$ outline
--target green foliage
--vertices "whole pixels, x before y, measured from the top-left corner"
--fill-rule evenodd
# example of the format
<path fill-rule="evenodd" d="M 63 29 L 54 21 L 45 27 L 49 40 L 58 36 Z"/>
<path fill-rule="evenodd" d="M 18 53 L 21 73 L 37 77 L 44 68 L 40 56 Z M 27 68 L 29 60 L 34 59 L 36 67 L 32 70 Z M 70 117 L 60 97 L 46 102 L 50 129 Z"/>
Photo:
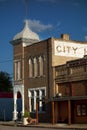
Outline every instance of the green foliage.
<path fill-rule="evenodd" d="M 29 111 L 25 111 L 24 116 L 25 118 L 30 116 L 30 115 Z"/>
<path fill-rule="evenodd" d="M 3 92 L 11 92 L 13 87 L 12 84 L 12 80 L 9 74 L 6 72 L 1 71 L 0 74 L 0 91 Z"/>

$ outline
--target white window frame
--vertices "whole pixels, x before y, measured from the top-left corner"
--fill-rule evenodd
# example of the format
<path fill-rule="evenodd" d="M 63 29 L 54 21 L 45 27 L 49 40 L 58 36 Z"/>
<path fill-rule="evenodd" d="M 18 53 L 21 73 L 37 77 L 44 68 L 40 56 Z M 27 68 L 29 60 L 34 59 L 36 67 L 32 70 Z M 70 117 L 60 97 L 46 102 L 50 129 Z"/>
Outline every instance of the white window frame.
<path fill-rule="evenodd" d="M 41 87 L 39 88 L 32 88 L 28 89 L 29 105 L 30 111 L 31 112 L 35 112 L 36 110 L 36 99 L 39 98 L 41 101 L 42 99 L 43 98 L 42 91 L 43 89 L 45 92 L 44 98 L 46 96 L 46 87 Z M 39 112 L 43 112 L 42 109 L 42 101 L 41 102 L 40 100 L 39 104 Z M 31 103 L 31 99 L 34 98 L 34 106 L 33 104 L 34 108 L 32 109 L 35 111 L 32 111 L 32 110 L 31 106 L 32 108 Z M 34 97 L 32 97 L 31 92 L 34 91 Z M 39 91 L 39 96 L 36 95 L 36 91 Z"/>

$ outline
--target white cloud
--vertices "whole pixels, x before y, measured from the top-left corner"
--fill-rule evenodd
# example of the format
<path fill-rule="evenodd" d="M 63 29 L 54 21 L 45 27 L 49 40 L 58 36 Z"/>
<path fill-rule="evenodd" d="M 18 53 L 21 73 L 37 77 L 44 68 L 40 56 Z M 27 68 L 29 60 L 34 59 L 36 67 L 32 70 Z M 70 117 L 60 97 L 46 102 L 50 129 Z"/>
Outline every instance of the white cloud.
<path fill-rule="evenodd" d="M 87 41 L 87 36 L 84 37 L 85 41 Z"/>
<path fill-rule="evenodd" d="M 54 27 L 50 24 L 48 24 L 46 25 L 42 23 L 38 20 L 29 20 L 29 26 L 32 30 L 38 32 L 49 31 Z"/>

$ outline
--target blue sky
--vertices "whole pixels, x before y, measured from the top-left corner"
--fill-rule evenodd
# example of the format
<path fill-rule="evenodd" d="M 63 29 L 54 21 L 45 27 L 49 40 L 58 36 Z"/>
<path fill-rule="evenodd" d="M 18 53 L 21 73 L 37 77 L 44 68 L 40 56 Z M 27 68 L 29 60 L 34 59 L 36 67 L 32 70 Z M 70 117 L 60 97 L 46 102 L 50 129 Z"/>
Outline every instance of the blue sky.
<path fill-rule="evenodd" d="M 87 0 L 28 0 L 30 1 L 27 0 L 27 17 L 29 20 L 29 25 L 31 29 L 39 34 L 41 40 L 44 39 L 46 39 L 50 37 L 54 37 L 59 38 L 62 33 L 67 33 L 70 35 L 70 39 L 83 41 L 87 41 Z M 26 18 L 26 5 L 24 0 L 0 0 L 0 71 L 5 71 L 9 73 L 9 74 L 13 74 L 13 49 L 11 44 L 10 43 L 15 35 L 16 34 L 22 30 L 24 26 L 24 21 Z"/>

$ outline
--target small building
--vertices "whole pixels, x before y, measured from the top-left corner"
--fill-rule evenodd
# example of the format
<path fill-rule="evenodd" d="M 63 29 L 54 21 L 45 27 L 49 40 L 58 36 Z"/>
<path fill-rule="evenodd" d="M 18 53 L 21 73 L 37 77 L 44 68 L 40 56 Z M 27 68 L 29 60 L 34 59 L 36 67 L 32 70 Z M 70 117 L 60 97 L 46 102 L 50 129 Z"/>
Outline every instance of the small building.
<path fill-rule="evenodd" d="M 66 62 L 66 64 L 58 66 L 55 67 L 55 82 L 58 87 L 57 94 L 51 101 L 54 103 L 53 106 L 53 114 L 54 118 L 53 119 L 53 123 L 58 122 L 67 122 L 68 124 L 75 123 L 87 123 L 87 56 L 82 57 L 84 58 L 80 58 L 76 60 L 73 60 Z"/>
<path fill-rule="evenodd" d="M 36 111 L 38 111 L 38 116 L 39 123 L 40 122 L 50 122 L 54 123 L 63 122 L 67 122 L 70 124 L 72 121 L 73 123 L 77 122 L 77 120 L 74 116 L 75 113 L 73 112 L 73 118 L 71 121 L 71 108 L 73 110 L 76 103 L 76 102 L 73 101 L 77 101 L 77 103 L 77 105 L 80 100 L 84 99 L 83 95 L 84 96 L 86 97 L 86 95 L 80 93 L 83 91 L 85 92 L 85 90 L 79 91 L 79 89 L 82 83 L 81 83 L 80 79 L 78 79 L 80 73 L 75 78 L 75 75 L 71 75 L 71 71 L 73 74 L 73 71 L 77 71 L 77 70 L 69 67 L 72 65 L 72 62 L 76 62 L 80 58 L 85 57 L 83 56 L 87 54 L 87 42 L 85 42 L 70 40 L 70 38 L 68 34 L 62 34 L 60 38 L 49 38 L 45 40 L 40 41 L 40 39 L 38 35 L 30 30 L 28 26 L 28 22 L 26 19 L 25 24 L 25 25 L 22 31 L 16 35 L 14 37 L 11 43 L 13 45 L 14 73 L 14 112 L 13 117 L 15 121 L 17 118 L 17 93 L 20 92 L 22 100 L 22 108 L 21 112 L 23 117 L 25 110 L 26 110 L 30 111 L 32 117 L 36 117 Z M 76 84 L 74 81 L 72 86 L 72 83 L 73 79 L 78 80 Z M 78 104 L 78 111 L 80 107 L 86 107 L 84 106 L 79 106 Z M 37 99 L 38 101 L 38 110 L 37 109 Z M 73 106 L 72 108 L 71 106 L 71 100 L 72 102 Z M 78 90 L 78 94 L 77 96 L 77 92 Z M 83 122 L 83 120 L 81 121 L 79 122 Z"/>
<path fill-rule="evenodd" d="M 1 103 L 0 108 L 0 121 L 11 121 L 13 118 L 14 102 L 13 97 L 13 92 L 0 92 L 0 105 Z M 17 102 L 17 107 L 18 105 L 17 110 L 19 113 L 20 114 L 21 110 L 21 99 L 20 94 L 18 94 L 17 99 L 18 99 Z M 19 115 L 18 116 L 19 119 L 21 115 Z"/>

